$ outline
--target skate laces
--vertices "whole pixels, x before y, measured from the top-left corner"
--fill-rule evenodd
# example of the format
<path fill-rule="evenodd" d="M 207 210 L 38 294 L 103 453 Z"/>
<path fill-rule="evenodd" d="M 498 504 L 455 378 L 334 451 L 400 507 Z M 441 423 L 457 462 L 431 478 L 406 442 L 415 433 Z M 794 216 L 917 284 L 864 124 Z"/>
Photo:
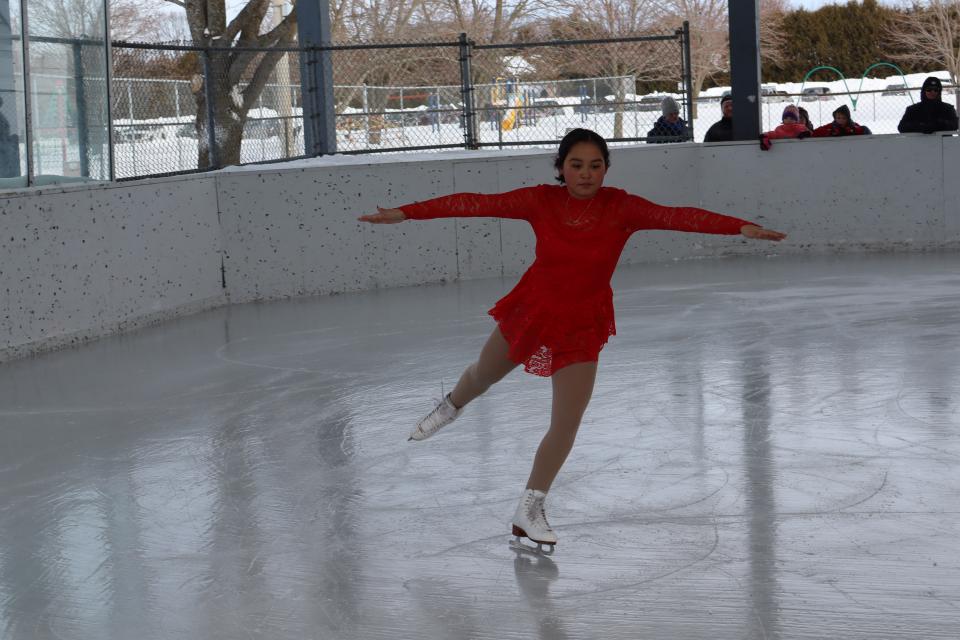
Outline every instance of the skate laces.
<path fill-rule="evenodd" d="M 452 407 L 447 397 L 443 395 L 440 399 L 436 400 L 436 405 L 432 412 L 428 416 L 427 420 L 437 417 L 444 420 L 455 416 L 456 412 Z"/>
<path fill-rule="evenodd" d="M 526 510 L 527 516 L 529 520 L 547 531 L 552 531 L 545 514 L 545 497 L 538 497 L 531 494 L 527 497 Z"/>
<path fill-rule="evenodd" d="M 428 436 L 457 417 L 457 412 L 450 407 L 446 397 L 441 397 L 436 403 L 434 408 L 421 422 L 417 427 L 417 431 Z"/>

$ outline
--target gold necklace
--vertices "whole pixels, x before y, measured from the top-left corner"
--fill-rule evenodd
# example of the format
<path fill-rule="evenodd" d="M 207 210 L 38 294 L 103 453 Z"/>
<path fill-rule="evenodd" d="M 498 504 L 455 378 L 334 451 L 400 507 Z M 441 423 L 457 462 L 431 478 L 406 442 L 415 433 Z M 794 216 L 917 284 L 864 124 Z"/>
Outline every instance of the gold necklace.
<path fill-rule="evenodd" d="M 569 216 L 570 195 L 568 193 L 565 206 L 565 210 L 568 214 L 568 218 L 564 223 L 570 226 L 578 226 L 584 223 L 587 215 L 594 202 L 596 195 L 591 198 L 586 208 L 575 219 Z"/>

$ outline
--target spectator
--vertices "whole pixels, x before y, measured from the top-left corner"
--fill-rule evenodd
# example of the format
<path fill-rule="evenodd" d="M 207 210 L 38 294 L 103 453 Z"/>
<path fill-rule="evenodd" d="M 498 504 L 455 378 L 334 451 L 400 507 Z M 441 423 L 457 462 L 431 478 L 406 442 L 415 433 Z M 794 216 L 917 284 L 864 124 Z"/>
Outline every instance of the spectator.
<path fill-rule="evenodd" d="M 483 120 L 489 124 L 489 129 L 496 130 L 500 127 L 498 111 L 491 101 L 484 104 L 483 111 Z"/>
<path fill-rule="evenodd" d="M 429 116 L 431 127 L 431 131 L 440 131 L 440 118 L 439 114 L 440 102 L 438 94 L 429 94 L 427 99 Z"/>
<path fill-rule="evenodd" d="M 587 121 L 588 107 L 586 106 L 589 101 L 587 88 L 585 84 L 581 83 L 579 86 L 579 96 L 580 100 L 577 109 L 580 114 L 582 123 Z"/>
<path fill-rule="evenodd" d="M 800 118 L 800 122 L 812 133 L 815 129 L 809 117 L 809 113 L 807 111 L 804 107 L 798 107 L 798 110 Z"/>
<path fill-rule="evenodd" d="M 704 142 L 715 142 L 732 141 L 733 137 L 732 122 L 733 99 L 731 94 L 728 93 L 723 95 L 720 101 L 722 116 L 721 120 L 713 124 L 708 130 L 704 138 Z"/>
<path fill-rule="evenodd" d="M 647 143 L 663 143 L 680 142 L 690 137 L 689 130 L 685 121 L 679 117 L 679 106 L 675 99 L 669 96 L 664 98 L 661 104 L 662 115 L 648 133 L 647 138 Z"/>
<path fill-rule="evenodd" d="M 811 135 L 809 130 L 801 121 L 798 106 L 791 104 L 784 108 L 782 116 L 782 124 L 772 131 L 763 135 L 768 139 L 806 138 Z"/>
<path fill-rule="evenodd" d="M 898 130 L 902 133 L 914 132 L 930 134 L 939 131 L 956 131 L 958 127 L 958 117 L 957 112 L 953 106 L 943 102 L 941 98 L 942 90 L 941 80 L 932 76 L 925 79 L 921 91 L 921 102 L 908 106 L 898 126 Z"/>
<path fill-rule="evenodd" d="M 831 137 L 857 135 L 868 135 L 872 133 L 868 127 L 860 125 L 852 120 L 850 110 L 846 105 L 842 105 L 833 112 L 833 121 L 814 130 L 812 137 Z"/>

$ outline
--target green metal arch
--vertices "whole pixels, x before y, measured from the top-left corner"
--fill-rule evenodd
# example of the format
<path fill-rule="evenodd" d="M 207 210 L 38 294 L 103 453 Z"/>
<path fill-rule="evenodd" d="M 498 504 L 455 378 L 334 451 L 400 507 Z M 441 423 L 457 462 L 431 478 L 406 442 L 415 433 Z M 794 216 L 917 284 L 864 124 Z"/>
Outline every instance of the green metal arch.
<path fill-rule="evenodd" d="M 832 66 L 824 65 L 817 66 L 808 71 L 802 82 L 800 91 L 801 95 L 806 82 L 813 73 L 820 70 L 829 70 L 834 72 L 841 78 L 852 103 L 854 112 L 856 111 L 862 88 L 863 83 L 867 75 L 872 69 L 882 66 L 887 66 L 896 70 L 902 78 L 904 87 L 908 87 L 904 72 L 897 65 L 887 62 L 878 62 L 871 65 L 865 70 L 861 76 L 856 96 L 851 92 L 845 76 L 840 70 Z M 908 92 L 912 103 L 914 102 L 912 93 Z"/>

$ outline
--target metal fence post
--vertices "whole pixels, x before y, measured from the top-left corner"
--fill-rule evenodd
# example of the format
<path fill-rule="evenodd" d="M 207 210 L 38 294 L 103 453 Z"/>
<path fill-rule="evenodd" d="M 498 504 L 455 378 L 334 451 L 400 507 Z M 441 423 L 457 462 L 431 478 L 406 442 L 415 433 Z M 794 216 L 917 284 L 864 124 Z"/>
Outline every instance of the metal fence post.
<path fill-rule="evenodd" d="M 438 144 L 443 144 L 443 136 L 441 122 L 441 118 L 440 113 L 436 114 L 437 122 L 438 123 L 436 128 Z M 434 92 L 436 104 L 438 105 L 438 109 L 441 104 L 440 89 L 437 85 Z"/>
<path fill-rule="evenodd" d="M 136 137 L 134 134 L 134 118 L 132 88 L 133 79 L 126 79 L 128 110 L 128 124 L 126 128 L 127 137 L 131 146 L 131 156 L 134 175 L 137 175 L 136 146 Z"/>
<path fill-rule="evenodd" d="M 368 85 L 364 80 L 362 98 L 362 107 L 364 114 L 365 129 L 364 134 L 364 138 L 369 144 L 370 136 L 370 125 L 369 108 Z"/>
<path fill-rule="evenodd" d="M 205 47 L 202 51 L 202 57 L 204 81 L 204 94 L 206 107 L 207 129 L 208 159 L 208 169 L 214 169 L 219 168 L 219 154 L 217 150 L 217 143 L 215 125 L 214 92 L 211 87 L 212 73 L 210 59 L 210 49 Z"/>
<path fill-rule="evenodd" d="M 681 36 L 682 37 L 683 79 L 686 96 L 686 106 L 688 118 L 688 126 L 690 134 L 690 139 L 694 140 L 694 121 L 695 117 L 693 101 L 692 68 L 692 62 L 690 44 L 690 26 L 689 21 L 684 21 Z"/>
<path fill-rule="evenodd" d="M 116 179 L 116 173 L 114 153 L 113 118 L 113 65 L 110 11 L 110 0 L 104 0 L 103 5 L 104 10 L 105 56 L 105 76 L 107 142 L 108 172 L 108 179 L 112 181 Z"/>
<path fill-rule="evenodd" d="M 21 47 L 23 66 L 24 107 L 25 141 L 25 159 L 26 165 L 24 173 L 27 179 L 27 184 L 32 185 L 34 181 L 34 151 L 33 147 L 34 139 L 33 94 L 33 82 L 31 76 L 31 65 L 29 43 L 29 21 L 27 9 L 27 0 L 20 0 L 20 17 L 22 34 Z"/>
<path fill-rule="evenodd" d="M 591 112 L 594 116 L 594 126 L 596 126 L 597 117 L 597 113 L 599 108 L 599 102 L 597 86 L 597 81 L 595 77 L 592 82 L 593 90 L 593 105 L 591 108 Z"/>
<path fill-rule="evenodd" d="M 465 136 L 465 148 L 470 149 L 479 149 L 476 125 L 476 115 L 473 100 L 472 67 L 471 63 L 472 59 L 473 42 L 467 39 L 467 33 L 461 33 L 459 39 L 461 82 Z"/>
<path fill-rule="evenodd" d="M 89 133 L 87 125 L 88 115 L 83 69 L 83 60 L 82 43 L 74 42 L 72 46 L 74 74 L 77 128 L 80 168 L 80 176 L 89 178 Z"/>

